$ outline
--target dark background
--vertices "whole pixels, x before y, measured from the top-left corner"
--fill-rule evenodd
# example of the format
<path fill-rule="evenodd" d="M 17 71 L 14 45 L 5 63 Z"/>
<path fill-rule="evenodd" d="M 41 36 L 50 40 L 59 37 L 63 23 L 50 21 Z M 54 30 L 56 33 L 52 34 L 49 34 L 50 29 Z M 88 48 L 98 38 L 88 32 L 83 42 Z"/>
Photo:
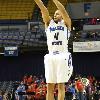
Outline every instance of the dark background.
<path fill-rule="evenodd" d="M 29 52 L 19 53 L 20 54 L 16 57 L 6 57 L 3 55 L 0 56 L 0 81 L 9 80 L 7 81 L 12 80 L 21 80 L 22 77 L 26 74 L 30 75 L 31 74 L 36 75 L 38 76 L 42 74 L 44 75 L 44 55 L 48 52 L 46 51 L 33 51 Z M 100 55 L 99 51 L 98 53 L 94 52 L 96 53 L 72 53 L 73 64 L 74 68 L 74 73 L 76 73 L 84 75 L 92 75 L 96 77 L 100 77 Z"/>

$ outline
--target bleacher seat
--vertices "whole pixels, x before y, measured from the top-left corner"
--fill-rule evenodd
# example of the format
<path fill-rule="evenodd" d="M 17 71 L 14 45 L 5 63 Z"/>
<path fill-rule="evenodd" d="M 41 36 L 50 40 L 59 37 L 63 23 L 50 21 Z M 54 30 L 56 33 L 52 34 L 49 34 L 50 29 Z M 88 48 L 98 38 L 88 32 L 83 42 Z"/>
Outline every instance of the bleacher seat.
<path fill-rule="evenodd" d="M 31 19 L 32 17 L 32 15 L 35 4 L 32 0 L 7 0 L 3 1 L 5 0 L 0 0 L 0 12 L 1 16 L 0 14 L 0 19 Z"/>

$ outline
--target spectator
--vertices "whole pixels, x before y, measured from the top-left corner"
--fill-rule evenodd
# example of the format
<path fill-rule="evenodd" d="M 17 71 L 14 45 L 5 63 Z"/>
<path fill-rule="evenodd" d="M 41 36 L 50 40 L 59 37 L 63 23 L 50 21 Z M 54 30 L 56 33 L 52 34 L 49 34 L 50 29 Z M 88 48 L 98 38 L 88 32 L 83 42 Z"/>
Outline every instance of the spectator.
<path fill-rule="evenodd" d="M 75 84 L 75 87 L 77 92 L 77 96 L 78 100 L 84 100 L 85 96 L 84 98 L 84 86 L 82 82 L 81 77 L 79 77 Z"/>
<path fill-rule="evenodd" d="M 34 76 L 30 75 L 27 80 L 27 84 L 31 84 L 33 81 L 33 77 Z"/>
<path fill-rule="evenodd" d="M 19 100 L 23 100 L 27 97 L 26 96 L 22 95 L 26 93 L 25 86 L 23 82 L 24 81 L 22 81 L 19 86 L 18 86 L 16 91 L 15 92 L 15 98 Z"/>
<path fill-rule="evenodd" d="M 22 80 L 24 84 L 27 84 L 27 75 L 24 75 L 23 80 Z"/>

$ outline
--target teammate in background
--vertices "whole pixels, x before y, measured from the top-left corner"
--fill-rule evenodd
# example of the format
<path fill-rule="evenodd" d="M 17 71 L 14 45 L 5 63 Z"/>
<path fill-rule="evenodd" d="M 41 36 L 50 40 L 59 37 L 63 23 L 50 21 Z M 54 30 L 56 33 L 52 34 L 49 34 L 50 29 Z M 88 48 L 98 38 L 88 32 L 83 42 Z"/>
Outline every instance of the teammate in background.
<path fill-rule="evenodd" d="M 70 35 L 71 27 L 71 20 L 63 5 L 57 0 L 52 0 L 56 6 L 57 6 L 58 10 L 56 10 L 54 14 L 54 18 L 51 18 L 47 9 L 44 5 L 42 1 L 40 0 L 34 0 L 40 9 L 41 11 L 43 20 L 45 24 L 45 30 L 47 38 L 47 42 L 49 54 L 46 54 L 44 58 L 45 70 L 45 74 L 47 85 L 47 93 L 46 100 L 54 100 L 54 87 L 57 82 L 58 86 L 58 100 L 64 100 L 65 96 L 65 82 L 67 82 L 71 76 L 73 71 L 72 62 L 71 52 L 70 54 L 68 51 L 68 40 Z"/>

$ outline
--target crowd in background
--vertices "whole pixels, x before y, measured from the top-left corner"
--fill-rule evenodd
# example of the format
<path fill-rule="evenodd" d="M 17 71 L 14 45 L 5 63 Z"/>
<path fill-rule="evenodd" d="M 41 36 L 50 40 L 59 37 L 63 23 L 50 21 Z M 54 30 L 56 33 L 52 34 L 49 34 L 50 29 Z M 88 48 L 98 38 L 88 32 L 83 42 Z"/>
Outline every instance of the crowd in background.
<path fill-rule="evenodd" d="M 80 41 L 78 42 L 85 41 L 100 41 L 100 31 L 99 30 L 95 31 L 97 30 L 91 31 L 85 31 L 81 30 L 83 31 L 78 31 L 74 33 L 73 33 L 71 38 L 73 38 L 73 41 L 78 41 L 76 42 Z"/>
<path fill-rule="evenodd" d="M 100 100 L 100 84 L 99 80 L 96 80 L 96 78 L 92 76 L 88 76 L 86 77 L 79 75 L 74 75 L 76 76 L 72 76 L 70 80 L 66 83 L 65 87 L 66 93 L 65 91 L 66 96 L 65 94 L 65 100 Z M 25 75 L 17 87 L 15 91 L 15 97 L 16 99 L 14 100 L 46 100 L 46 84 L 45 79 L 42 75 L 38 77 L 36 76 L 31 75 L 29 76 Z M 58 91 L 57 88 L 57 83 L 55 86 L 54 92 L 54 96 L 55 100 L 57 100 Z"/>
<path fill-rule="evenodd" d="M 33 99 L 38 100 L 45 100 L 46 98 L 46 85 L 45 80 L 42 75 L 39 77 L 31 75 L 27 76 L 26 74 L 21 81 L 15 92 L 15 96 L 16 100 L 23 100 L 24 97 L 24 100 L 28 99 L 29 100 L 35 100 Z"/>
<path fill-rule="evenodd" d="M 43 76 L 44 75 L 39 76 L 31 75 L 24 75 L 22 79 L 19 81 L 0 82 L 0 100 L 46 100 L 46 93 L 47 91 L 45 79 Z M 65 100 L 100 100 L 100 80 L 99 80 L 96 78 L 92 76 L 73 75 L 72 76 L 69 81 L 65 84 Z M 58 91 L 57 84 L 55 84 L 54 92 L 54 96 L 55 100 L 57 100 L 58 95 Z"/>
<path fill-rule="evenodd" d="M 84 20 L 84 24 L 91 25 L 99 25 L 100 23 L 100 18 L 85 18 Z"/>

